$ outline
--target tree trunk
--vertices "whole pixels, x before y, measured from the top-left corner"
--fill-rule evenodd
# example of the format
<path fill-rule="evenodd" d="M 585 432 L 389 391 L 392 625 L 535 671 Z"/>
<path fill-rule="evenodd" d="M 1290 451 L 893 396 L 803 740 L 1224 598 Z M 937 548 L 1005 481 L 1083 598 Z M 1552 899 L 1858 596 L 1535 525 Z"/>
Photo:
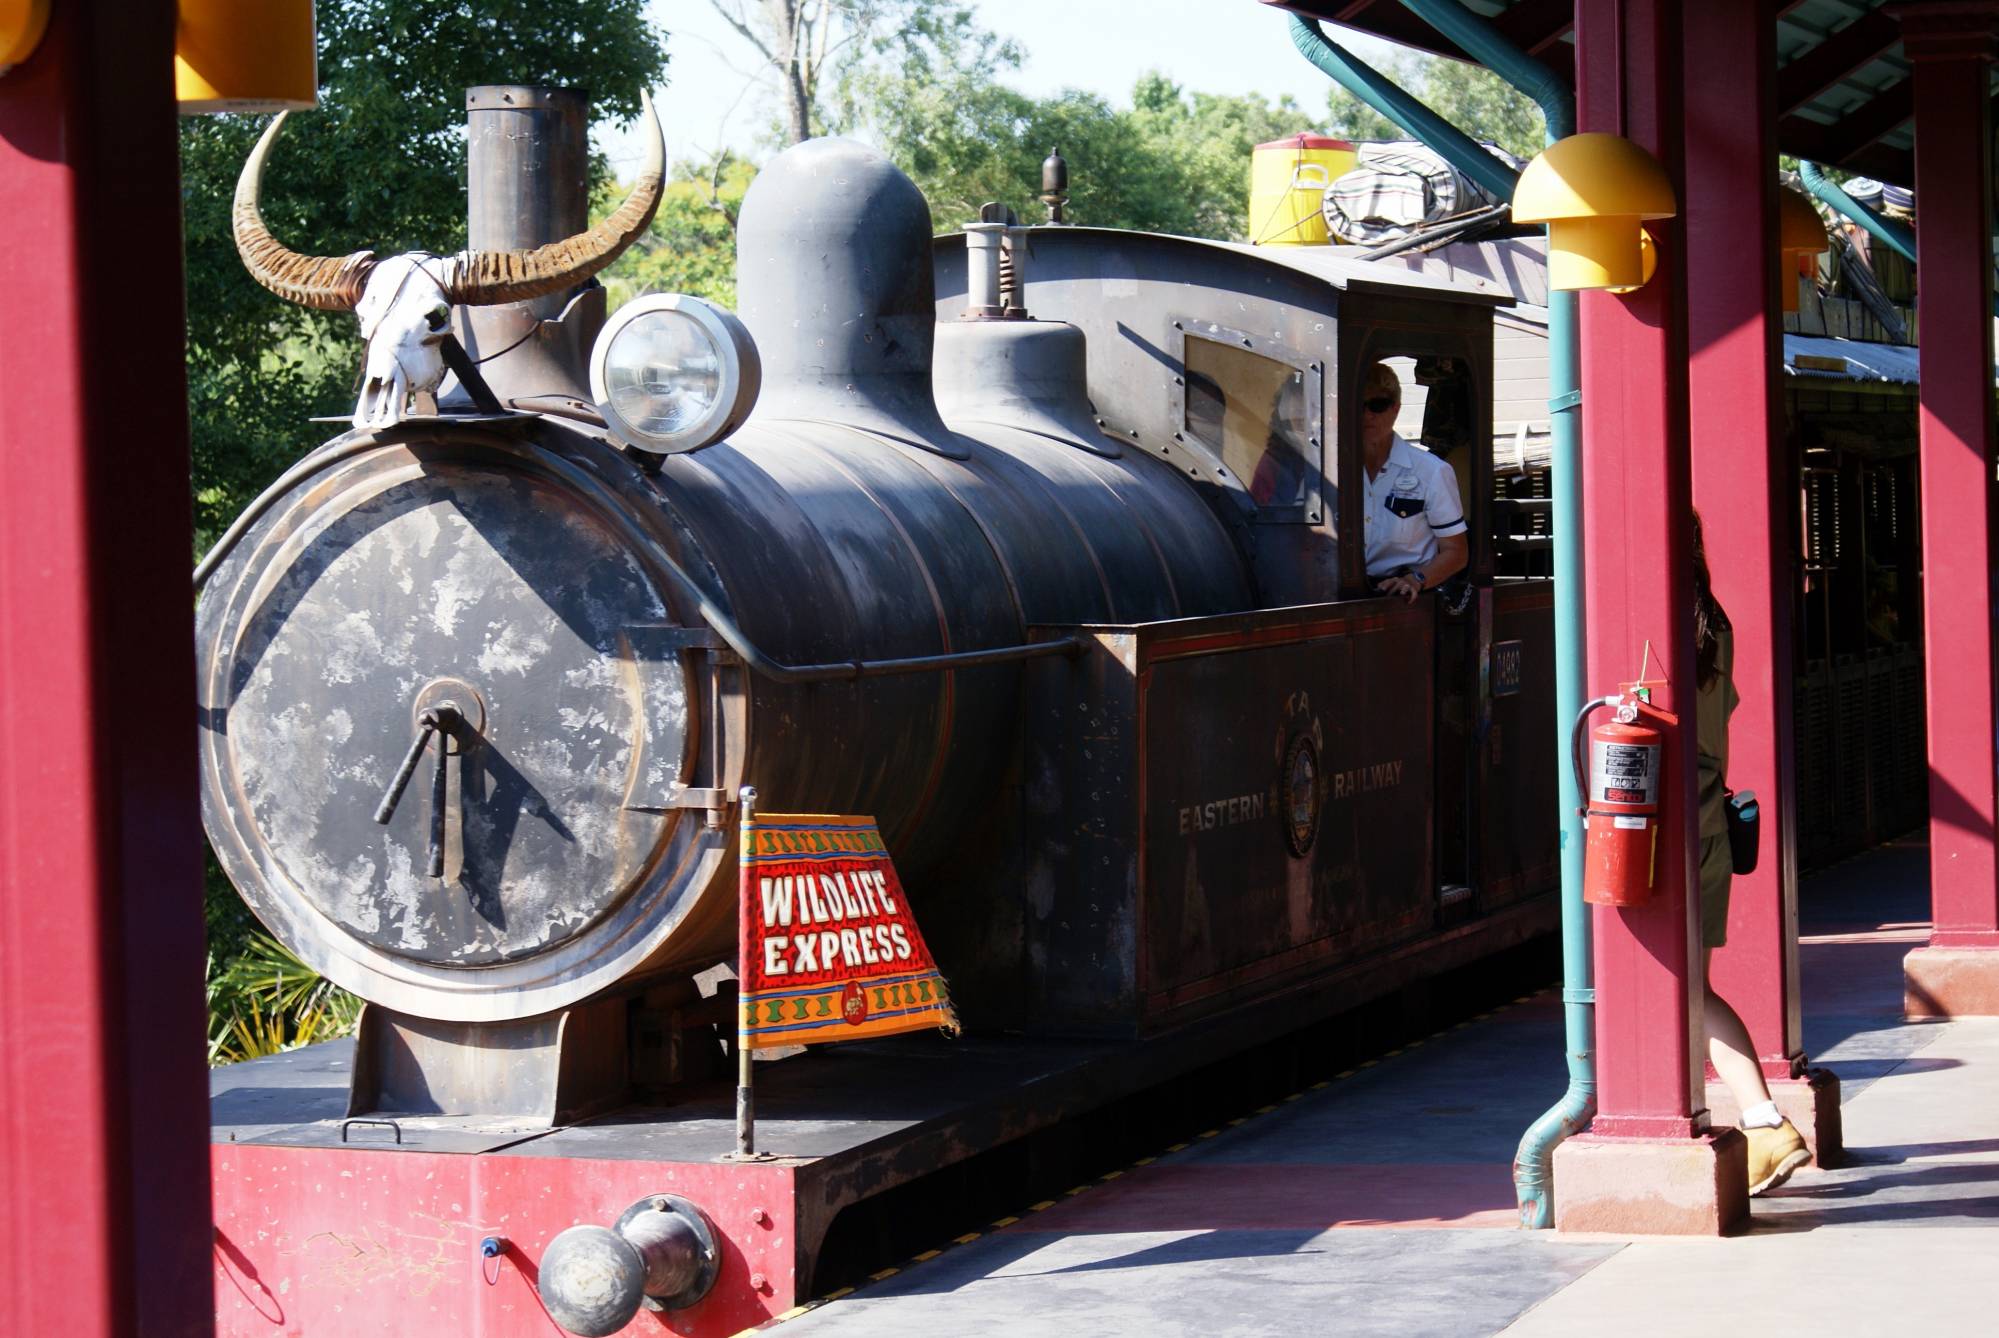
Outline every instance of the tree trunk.
<path fill-rule="evenodd" d="M 795 57 L 791 65 L 782 72 L 783 76 L 786 125 L 786 141 L 788 145 L 795 145 L 811 137 L 810 113 L 811 101 L 802 72 Z"/>
<path fill-rule="evenodd" d="M 811 137 L 811 80 L 813 72 L 809 65 L 810 53 L 801 37 L 799 6 L 805 0 L 779 0 L 776 5 L 778 65 L 783 95 L 787 145 L 795 145 Z"/>

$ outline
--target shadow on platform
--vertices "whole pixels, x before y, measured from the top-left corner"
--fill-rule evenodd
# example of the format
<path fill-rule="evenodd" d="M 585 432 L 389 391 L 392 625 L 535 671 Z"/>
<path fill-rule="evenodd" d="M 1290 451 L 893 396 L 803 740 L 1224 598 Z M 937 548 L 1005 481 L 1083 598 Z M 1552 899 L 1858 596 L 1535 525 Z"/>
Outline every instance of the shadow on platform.
<path fill-rule="evenodd" d="M 1902 1021 L 1902 956 L 1926 938 L 1928 851 L 1922 839 L 1904 839 L 1809 877 L 1800 893 L 1805 1048 L 1840 1077 L 1850 1165 L 1805 1173 L 1754 1205 L 1751 1230 L 1726 1240 L 1583 1239 L 1515 1230 L 1510 1163 L 1521 1132 L 1564 1088 L 1560 1008 L 1552 991 L 1429 1039 L 1067 1197 L 790 1323 L 790 1332 L 886 1337 L 1007 1327 L 1168 1335 L 1318 1333 L 1566 1338 L 1627 1320 L 1646 1333 L 1667 1331 L 1689 1302 L 1750 1332 L 1791 1332 L 1797 1289 L 1769 1285 L 1773 1275 L 1803 1281 L 1817 1314 L 1989 1315 L 1981 1270 L 1939 1274 L 1936 1258 L 1989 1259 L 1999 1218 L 1999 1019 L 1913 1024 Z"/>

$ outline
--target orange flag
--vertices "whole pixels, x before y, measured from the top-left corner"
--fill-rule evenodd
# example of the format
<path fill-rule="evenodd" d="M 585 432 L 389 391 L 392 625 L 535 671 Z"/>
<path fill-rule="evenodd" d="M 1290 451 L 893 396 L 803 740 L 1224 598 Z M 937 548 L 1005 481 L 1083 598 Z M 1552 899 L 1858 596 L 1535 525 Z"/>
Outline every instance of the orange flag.
<path fill-rule="evenodd" d="M 741 1033 L 747 1049 L 855 1040 L 935 1027 L 958 1029 L 943 980 L 928 951 L 872 817 L 756 814 L 741 826 Z"/>

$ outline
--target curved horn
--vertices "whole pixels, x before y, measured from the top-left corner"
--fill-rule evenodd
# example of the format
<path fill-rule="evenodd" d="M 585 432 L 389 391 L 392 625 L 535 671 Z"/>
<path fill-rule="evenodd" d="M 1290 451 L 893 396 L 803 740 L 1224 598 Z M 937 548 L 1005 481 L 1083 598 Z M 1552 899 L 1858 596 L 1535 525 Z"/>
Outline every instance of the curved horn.
<path fill-rule="evenodd" d="M 375 262 L 373 252 L 361 251 L 342 257 L 320 257 L 295 253 L 273 237 L 262 220 L 258 204 L 264 164 L 287 115 L 281 112 L 272 120 L 243 167 L 236 189 L 232 212 L 233 231 L 239 254 L 252 278 L 283 299 L 312 308 L 331 310 L 353 310 Z"/>
<path fill-rule="evenodd" d="M 444 286 L 448 300 L 456 304 L 489 305 L 527 301 L 577 286 L 607 267 L 648 228 L 662 197 L 665 158 L 662 132 L 648 94 L 642 91 L 643 115 L 650 128 L 647 158 L 629 195 L 617 209 L 595 227 L 565 239 L 530 249 L 499 251 L 469 251 L 455 258 L 451 274 Z"/>

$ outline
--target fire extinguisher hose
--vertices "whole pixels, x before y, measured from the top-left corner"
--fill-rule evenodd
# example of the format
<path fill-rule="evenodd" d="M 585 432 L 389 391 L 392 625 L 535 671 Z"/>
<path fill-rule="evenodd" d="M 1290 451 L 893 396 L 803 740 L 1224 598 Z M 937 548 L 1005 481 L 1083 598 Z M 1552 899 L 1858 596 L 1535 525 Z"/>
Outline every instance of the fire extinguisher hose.
<path fill-rule="evenodd" d="M 1584 808 L 1579 808 L 1578 813 L 1586 812 L 1589 794 L 1587 756 L 1585 748 L 1586 731 L 1590 715 L 1599 708 L 1616 706 L 1623 700 L 1620 696 L 1610 695 L 1587 701 L 1577 713 L 1571 733 L 1572 756 L 1579 794 L 1582 798 Z"/>

